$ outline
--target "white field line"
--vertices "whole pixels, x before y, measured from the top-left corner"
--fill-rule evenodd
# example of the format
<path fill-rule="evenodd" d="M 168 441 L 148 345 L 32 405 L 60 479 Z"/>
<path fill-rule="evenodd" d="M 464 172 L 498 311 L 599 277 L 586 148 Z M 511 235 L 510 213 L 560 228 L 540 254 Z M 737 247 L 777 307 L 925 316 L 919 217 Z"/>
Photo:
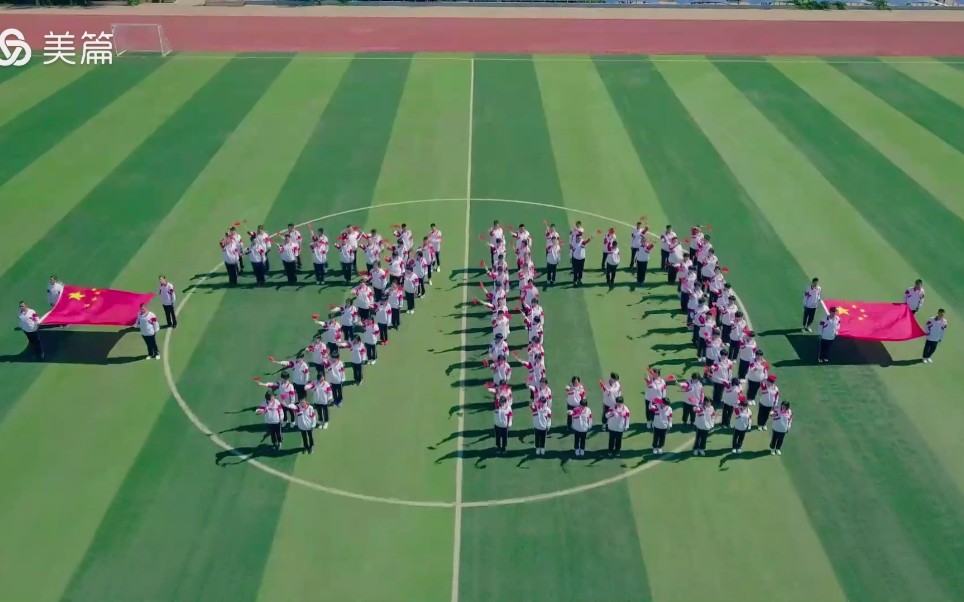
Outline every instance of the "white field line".
<path fill-rule="evenodd" d="M 425 500 L 414 500 L 362 494 L 320 484 L 280 471 L 237 449 L 216 434 L 195 414 L 179 391 L 170 364 L 172 329 L 166 329 L 163 344 L 162 362 L 166 381 L 173 397 L 190 422 L 203 434 L 217 446 L 255 468 L 280 479 L 324 493 L 367 502 L 419 508 L 456 508 L 456 502 Z M 661 456 L 660 461 L 651 461 L 602 480 L 556 491 L 519 497 L 465 502 L 460 500 L 461 509 L 505 506 L 538 502 L 574 495 L 608 486 L 633 477 L 663 463 Z M 309 223 L 328 220 L 345 215 L 373 209 L 440 202 L 465 202 L 465 198 L 448 198 L 409 200 L 355 208 L 320 217 L 298 224 L 299 228 Z M 477 198 L 470 202 L 493 202 L 544 207 L 593 217 L 631 228 L 633 224 L 588 211 L 544 203 L 511 199 Z M 220 270 L 222 263 L 218 262 L 185 294 L 176 311 L 181 314 L 199 286 Z M 665 459 L 671 459 L 692 445 L 692 439 L 666 454 Z M 748 327 L 753 329 L 745 306 L 734 292 L 734 296 L 747 321 Z"/>
<path fill-rule="evenodd" d="M 456 441 L 456 463 L 453 539 L 453 558 L 450 602 L 457 602 L 459 597 L 462 515 L 463 465 L 462 456 L 465 419 L 465 384 L 467 356 L 466 352 L 468 320 L 468 288 L 469 272 L 463 272 L 461 329 L 460 344 L 460 380 L 462 384 L 459 389 L 458 433 Z M 469 90 L 467 148 L 466 189 L 464 227 L 465 246 L 462 267 L 467 269 L 470 259 L 470 230 L 472 175 L 472 164 L 475 63 L 472 59 L 469 71 Z"/>

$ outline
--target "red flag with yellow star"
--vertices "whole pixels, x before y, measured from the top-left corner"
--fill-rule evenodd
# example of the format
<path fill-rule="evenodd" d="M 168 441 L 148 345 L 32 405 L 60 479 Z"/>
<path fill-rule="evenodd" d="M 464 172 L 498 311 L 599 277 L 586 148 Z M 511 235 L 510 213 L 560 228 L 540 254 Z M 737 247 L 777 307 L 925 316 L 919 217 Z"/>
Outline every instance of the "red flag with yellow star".
<path fill-rule="evenodd" d="M 110 326 L 132 326 L 135 322 L 141 305 L 150 302 L 155 295 L 151 293 L 137 293 L 117 290 L 65 285 L 62 294 L 54 307 L 40 322 L 45 325 L 87 325 Z"/>
<path fill-rule="evenodd" d="M 839 336 L 853 339 L 883 341 L 904 341 L 926 336 L 924 331 L 907 305 L 903 303 L 850 301 L 827 299 L 823 301 L 827 309 L 836 307 L 840 323 Z"/>

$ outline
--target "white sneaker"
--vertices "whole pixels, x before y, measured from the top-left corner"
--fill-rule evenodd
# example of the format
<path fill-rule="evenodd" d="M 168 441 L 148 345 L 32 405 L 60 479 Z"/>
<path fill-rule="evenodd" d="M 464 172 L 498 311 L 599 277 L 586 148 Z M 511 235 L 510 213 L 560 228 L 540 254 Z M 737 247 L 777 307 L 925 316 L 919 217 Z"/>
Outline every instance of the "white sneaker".
<path fill-rule="evenodd" d="M 731 453 L 734 454 L 738 453 L 737 452 L 737 450 L 735 449 L 731 449 Z"/>
<path fill-rule="evenodd" d="M 646 424 L 646 428 L 650 428 L 652 427 L 652 423 L 651 422 L 647 422 Z"/>
<path fill-rule="evenodd" d="M 756 404 L 755 400 L 749 400 L 748 405 L 753 406 L 757 405 Z"/>
<path fill-rule="evenodd" d="M 161 358 L 160 354 L 159 354 L 154 357 L 155 360 L 160 360 Z"/>
<path fill-rule="evenodd" d="M 812 332 L 812 327 L 807 327 L 806 330 L 808 332 Z"/>
<path fill-rule="evenodd" d="M 736 452 L 737 454 L 741 454 L 742 453 L 742 449 L 740 448 L 741 449 L 737 449 Z"/>
<path fill-rule="evenodd" d="M 657 455 L 658 454 L 658 450 L 657 448 L 653 448 L 652 451 L 653 455 Z"/>
<path fill-rule="evenodd" d="M 371 360 L 370 363 L 370 365 L 375 365 L 377 362 L 377 360 Z"/>
<path fill-rule="evenodd" d="M 776 450 L 776 454 L 778 455 L 782 455 L 782 454 L 781 450 Z"/>
<path fill-rule="evenodd" d="M 328 429 L 329 425 L 329 423 L 325 422 L 327 423 L 324 423 L 322 428 L 324 429 Z"/>
<path fill-rule="evenodd" d="M 771 455 L 775 455 L 776 453 L 776 451 L 771 449 L 770 452 Z"/>
<path fill-rule="evenodd" d="M 801 330 L 801 332 L 806 332 L 809 330 L 805 327 L 802 327 Z"/>
<path fill-rule="evenodd" d="M 693 452 L 693 454 L 698 456 L 700 454 L 700 450 L 696 449 L 694 449 Z"/>
<path fill-rule="evenodd" d="M 761 427 L 762 432 L 763 431 L 767 431 L 768 429 L 769 428 L 765 425 Z"/>

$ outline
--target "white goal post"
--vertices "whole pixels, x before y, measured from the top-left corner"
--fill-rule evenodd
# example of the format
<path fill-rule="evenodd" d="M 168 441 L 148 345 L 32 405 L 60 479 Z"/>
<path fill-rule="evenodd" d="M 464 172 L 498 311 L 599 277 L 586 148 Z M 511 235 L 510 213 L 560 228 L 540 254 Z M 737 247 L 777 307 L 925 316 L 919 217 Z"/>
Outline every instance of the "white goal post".
<path fill-rule="evenodd" d="M 172 48 L 162 25 L 158 24 L 132 23 L 122 23 L 118 24 L 111 24 L 115 55 L 120 56 L 127 52 L 136 53 L 158 53 L 162 56 L 166 56 L 172 52 Z"/>

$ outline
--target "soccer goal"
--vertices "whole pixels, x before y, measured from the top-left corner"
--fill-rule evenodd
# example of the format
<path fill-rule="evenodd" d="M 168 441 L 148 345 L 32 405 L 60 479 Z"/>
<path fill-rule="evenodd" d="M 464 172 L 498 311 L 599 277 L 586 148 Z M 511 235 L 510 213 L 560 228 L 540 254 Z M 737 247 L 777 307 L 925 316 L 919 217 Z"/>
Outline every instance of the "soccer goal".
<path fill-rule="evenodd" d="M 157 24 L 129 23 L 111 24 L 115 55 L 120 56 L 126 53 L 158 53 L 165 57 L 173 51 L 162 25 Z"/>

